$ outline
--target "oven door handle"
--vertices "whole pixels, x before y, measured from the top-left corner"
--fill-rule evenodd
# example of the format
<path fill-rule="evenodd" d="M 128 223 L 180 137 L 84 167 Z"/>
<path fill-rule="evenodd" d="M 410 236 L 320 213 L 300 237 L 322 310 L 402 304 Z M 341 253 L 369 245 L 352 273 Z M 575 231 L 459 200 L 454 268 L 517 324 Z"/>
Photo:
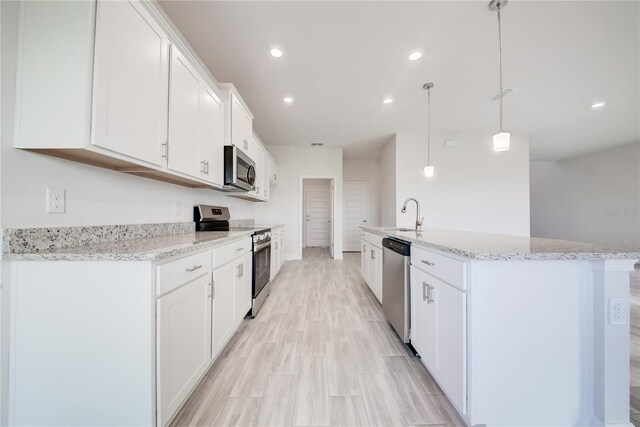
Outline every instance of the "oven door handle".
<path fill-rule="evenodd" d="M 263 243 L 259 245 L 254 247 L 254 252 L 258 252 L 268 247 L 270 247 L 271 243 L 270 240 L 269 242 Z"/>

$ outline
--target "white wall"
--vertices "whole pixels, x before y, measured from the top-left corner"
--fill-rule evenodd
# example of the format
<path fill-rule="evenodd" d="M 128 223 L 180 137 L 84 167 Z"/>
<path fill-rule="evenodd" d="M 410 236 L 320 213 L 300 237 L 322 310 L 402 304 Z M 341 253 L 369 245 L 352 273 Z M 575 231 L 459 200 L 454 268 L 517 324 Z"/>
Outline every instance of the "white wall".
<path fill-rule="evenodd" d="M 342 224 L 343 220 L 342 207 L 342 185 L 343 181 L 342 170 L 342 149 L 329 147 L 306 147 L 278 146 L 270 145 L 268 150 L 279 164 L 279 171 L 280 177 L 278 186 L 272 187 L 271 200 L 268 204 L 256 212 L 256 219 L 262 223 L 285 223 L 285 258 L 290 259 L 300 259 L 302 255 L 301 232 L 302 206 L 300 180 L 301 176 L 326 178 L 335 177 L 335 199 L 336 203 L 334 211 L 334 249 L 335 259 L 342 259 Z"/>
<path fill-rule="evenodd" d="M 15 89 L 16 45 L 18 15 L 16 3 L 2 1 L 2 94 L 1 191 L 2 202 L 0 217 L 3 228 L 117 224 L 134 223 L 154 223 L 192 220 L 192 206 L 198 203 L 219 204 L 230 207 L 233 219 L 254 218 L 257 204 L 228 197 L 219 192 L 200 189 L 196 190 L 142 178 L 20 150 L 13 148 L 13 117 Z M 66 214 L 47 214 L 45 210 L 45 198 L 47 186 L 66 190 Z M 180 201 L 182 213 L 174 215 L 173 201 Z"/>
<path fill-rule="evenodd" d="M 519 235 L 529 235 L 530 229 L 529 202 L 529 137 L 512 135 L 511 150 L 497 154 L 492 149 L 492 135 L 431 135 L 431 162 L 435 167 L 435 177 L 425 178 L 423 172 L 427 155 L 427 139 L 425 134 L 397 133 L 396 138 L 396 205 L 384 209 L 395 209 L 396 225 L 400 227 L 415 227 L 415 205 L 411 204 L 403 215 L 400 211 L 404 200 L 409 197 L 417 198 L 421 204 L 421 215 L 425 217 L 424 227 L 453 229 Z M 444 146 L 445 139 L 452 139 L 457 146 L 449 148 Z"/>
<path fill-rule="evenodd" d="M 368 193 L 367 195 L 368 199 L 369 225 L 376 226 L 380 225 L 381 170 L 381 160 L 368 158 L 345 158 L 343 161 L 343 178 L 344 182 L 363 182 L 367 183 Z"/>
<path fill-rule="evenodd" d="M 557 162 L 543 161 L 532 161 L 530 166 L 531 180 L 531 234 L 535 236 L 594 242 L 613 246 L 640 247 L 640 142 L 601 151 Z"/>
<path fill-rule="evenodd" d="M 381 152 L 381 164 L 380 173 L 381 177 L 380 192 L 380 225 L 392 227 L 396 225 L 396 207 L 397 203 L 396 196 L 396 135 L 393 135 L 383 148 Z"/>

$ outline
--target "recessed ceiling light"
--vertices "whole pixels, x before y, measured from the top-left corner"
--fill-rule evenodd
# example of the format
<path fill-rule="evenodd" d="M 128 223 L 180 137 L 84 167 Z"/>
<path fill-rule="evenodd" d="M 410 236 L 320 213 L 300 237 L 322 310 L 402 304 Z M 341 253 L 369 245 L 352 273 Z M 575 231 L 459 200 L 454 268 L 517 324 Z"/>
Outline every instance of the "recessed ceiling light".
<path fill-rule="evenodd" d="M 415 61 L 421 58 L 422 54 L 420 51 L 413 51 L 409 56 L 409 60 L 414 61 Z"/>
<path fill-rule="evenodd" d="M 602 108 L 605 104 L 605 102 L 598 102 L 593 104 L 592 104 L 591 108 L 596 109 Z"/>
<path fill-rule="evenodd" d="M 385 104 L 389 104 L 393 102 L 393 99 L 389 97 L 385 98 L 383 100 L 384 105 Z"/>
<path fill-rule="evenodd" d="M 270 54 L 274 57 L 279 58 L 283 56 L 283 51 L 279 48 L 273 48 L 270 50 Z"/>
<path fill-rule="evenodd" d="M 285 103 L 291 103 L 293 102 L 293 98 L 291 97 L 284 97 L 283 100 Z"/>

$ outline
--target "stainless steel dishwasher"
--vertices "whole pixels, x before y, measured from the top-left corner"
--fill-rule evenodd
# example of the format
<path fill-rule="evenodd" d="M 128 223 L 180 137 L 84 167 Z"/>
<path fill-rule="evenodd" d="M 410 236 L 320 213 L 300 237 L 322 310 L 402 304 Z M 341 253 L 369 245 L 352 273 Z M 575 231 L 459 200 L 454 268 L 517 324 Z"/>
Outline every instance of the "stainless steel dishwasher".
<path fill-rule="evenodd" d="M 404 241 L 388 238 L 384 238 L 382 242 L 383 248 L 383 278 L 382 301 L 383 311 L 386 318 L 398 335 L 405 343 L 409 343 L 410 315 L 410 243 Z"/>

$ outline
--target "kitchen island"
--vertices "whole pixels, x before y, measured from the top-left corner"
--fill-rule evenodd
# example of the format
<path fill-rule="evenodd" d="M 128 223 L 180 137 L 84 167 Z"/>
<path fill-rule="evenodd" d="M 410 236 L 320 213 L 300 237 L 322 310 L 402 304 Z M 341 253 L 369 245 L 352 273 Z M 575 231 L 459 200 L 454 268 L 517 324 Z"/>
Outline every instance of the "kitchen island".
<path fill-rule="evenodd" d="M 468 425 L 631 425 L 629 419 L 629 297 L 630 273 L 640 258 L 640 251 L 607 248 L 598 245 L 557 240 L 438 229 L 416 231 L 375 227 L 362 227 L 365 245 L 379 237 L 390 237 L 411 243 L 411 341 L 424 363 Z"/>

